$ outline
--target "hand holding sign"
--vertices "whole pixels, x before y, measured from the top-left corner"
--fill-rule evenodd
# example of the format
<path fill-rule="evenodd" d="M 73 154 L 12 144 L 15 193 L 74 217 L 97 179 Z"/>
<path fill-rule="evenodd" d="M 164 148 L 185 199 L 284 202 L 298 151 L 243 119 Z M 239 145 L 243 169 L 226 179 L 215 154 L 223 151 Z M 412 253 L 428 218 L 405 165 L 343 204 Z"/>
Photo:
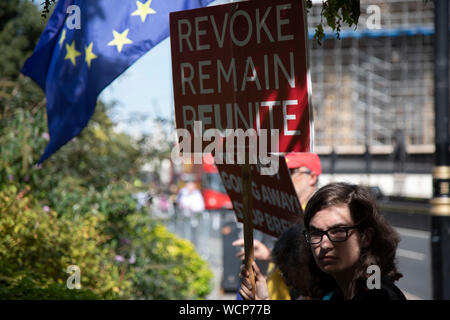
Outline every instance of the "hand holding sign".
<path fill-rule="evenodd" d="M 227 191 L 233 201 L 233 206 L 239 221 L 244 222 L 245 264 L 253 291 L 255 287 L 252 264 L 253 260 L 253 226 L 271 235 L 278 236 L 291 224 L 295 222 L 301 209 L 284 161 L 281 167 L 283 185 L 276 180 L 280 175 L 265 181 L 251 159 L 263 162 L 267 152 L 300 152 L 309 151 L 311 143 L 310 122 L 312 115 L 308 82 L 307 67 L 306 34 L 303 1 L 287 0 L 258 0 L 171 13 L 170 24 L 175 113 L 178 137 L 182 140 L 179 151 L 200 154 L 204 152 L 219 154 L 224 151 L 221 147 L 226 146 L 228 164 L 217 164 Z M 234 155 L 239 156 L 239 149 L 244 150 L 245 162 L 242 167 L 234 164 Z M 233 147 L 235 138 L 238 142 L 237 150 Z M 258 270 L 254 270 L 258 282 Z M 231 185 L 225 182 L 229 179 L 232 181 Z"/>
<path fill-rule="evenodd" d="M 241 271 L 240 275 L 241 283 L 239 291 L 242 297 L 246 300 L 269 300 L 269 295 L 266 282 L 265 276 L 264 276 L 255 262 L 253 262 L 252 265 L 252 269 L 251 269 L 255 276 L 254 284 L 251 283 L 250 274 L 247 268 L 243 264 L 241 267 Z"/>
<path fill-rule="evenodd" d="M 261 261 L 269 261 L 271 258 L 271 252 L 263 243 L 258 240 L 255 239 L 253 242 L 254 250 L 254 258 Z M 238 246 L 243 247 L 244 245 L 244 239 L 237 239 L 231 244 L 234 246 Z M 244 250 L 242 250 L 238 252 L 236 256 L 239 257 L 242 261 L 244 258 Z"/>

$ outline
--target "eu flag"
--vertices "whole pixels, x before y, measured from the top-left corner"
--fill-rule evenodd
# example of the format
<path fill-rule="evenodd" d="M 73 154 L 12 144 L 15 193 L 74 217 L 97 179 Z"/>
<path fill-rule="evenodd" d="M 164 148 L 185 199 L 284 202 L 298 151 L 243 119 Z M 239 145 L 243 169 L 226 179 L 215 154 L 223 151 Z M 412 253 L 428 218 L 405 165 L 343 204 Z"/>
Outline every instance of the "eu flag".
<path fill-rule="evenodd" d="M 47 100 L 47 116 L 50 140 L 38 163 L 41 163 L 62 146 L 82 131 L 94 112 L 97 98 L 101 91 L 138 59 L 165 38 L 169 36 L 169 12 L 192 9 L 207 5 L 214 0 L 59 0 L 33 53 L 23 66 L 22 73 L 32 78 L 45 92 Z"/>

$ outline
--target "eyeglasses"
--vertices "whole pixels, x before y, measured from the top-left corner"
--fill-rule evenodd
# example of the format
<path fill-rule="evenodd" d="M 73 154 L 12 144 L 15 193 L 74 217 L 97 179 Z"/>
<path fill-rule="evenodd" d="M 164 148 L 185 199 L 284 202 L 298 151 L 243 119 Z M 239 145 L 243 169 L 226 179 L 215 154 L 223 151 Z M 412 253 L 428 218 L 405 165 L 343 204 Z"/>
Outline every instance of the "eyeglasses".
<path fill-rule="evenodd" d="M 293 169 L 289 169 L 289 172 L 291 176 L 297 173 L 300 174 L 310 174 L 313 172 L 309 171 L 301 171 L 297 168 Z"/>
<path fill-rule="evenodd" d="M 316 229 L 308 232 L 306 229 L 303 233 L 307 242 L 310 244 L 318 244 L 322 242 L 323 235 L 327 235 L 328 239 L 332 242 L 343 242 L 347 240 L 349 236 L 348 231 L 354 229 L 356 229 L 360 226 L 356 225 L 355 226 L 339 227 L 334 227 L 324 231 Z"/>

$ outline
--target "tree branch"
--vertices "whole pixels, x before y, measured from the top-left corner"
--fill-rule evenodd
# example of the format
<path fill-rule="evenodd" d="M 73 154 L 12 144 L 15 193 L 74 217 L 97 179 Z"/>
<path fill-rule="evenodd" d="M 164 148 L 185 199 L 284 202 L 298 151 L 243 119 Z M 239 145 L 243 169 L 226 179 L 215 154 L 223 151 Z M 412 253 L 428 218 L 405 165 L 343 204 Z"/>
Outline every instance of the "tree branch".
<path fill-rule="evenodd" d="M 332 30 L 336 32 L 337 39 L 340 39 L 340 33 L 343 21 L 345 23 L 350 27 L 354 25 L 357 26 L 360 14 L 360 0 L 323 0 L 322 3 L 321 18 L 324 18 L 328 26 L 332 28 Z M 324 30 L 323 19 L 321 19 L 321 22 L 316 26 L 314 38 L 320 44 L 325 35 Z M 58 0 L 45 0 L 40 4 L 44 7 L 41 12 L 41 17 L 46 18 L 50 11 L 51 6 L 55 4 Z M 313 7 L 312 0 L 297 0 L 300 1 L 305 1 L 306 7 L 308 12 Z"/>

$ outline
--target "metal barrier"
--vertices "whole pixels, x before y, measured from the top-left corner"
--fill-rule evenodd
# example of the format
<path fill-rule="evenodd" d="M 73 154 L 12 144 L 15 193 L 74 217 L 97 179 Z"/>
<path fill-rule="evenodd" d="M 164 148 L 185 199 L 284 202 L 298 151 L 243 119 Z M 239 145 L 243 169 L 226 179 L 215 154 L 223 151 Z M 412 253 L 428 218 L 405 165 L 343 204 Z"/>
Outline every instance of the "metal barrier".
<path fill-rule="evenodd" d="M 179 210 L 175 210 L 174 214 L 164 222 L 169 231 L 184 239 L 190 241 L 195 247 L 200 256 L 206 260 L 211 264 L 215 264 L 219 261 L 213 261 L 218 259 L 218 250 L 217 246 L 221 246 L 221 234 L 220 230 L 221 224 L 221 217 L 220 212 L 215 212 L 205 211 L 197 213 L 190 213 L 186 214 Z"/>
<path fill-rule="evenodd" d="M 211 211 L 206 211 L 194 214 L 188 214 L 184 213 L 180 210 L 176 210 L 169 214 L 160 214 L 153 212 L 153 216 L 160 220 L 170 231 L 179 237 L 188 240 L 195 246 L 196 250 L 201 257 L 207 261 L 214 274 L 214 288 L 211 297 L 216 300 L 219 296 L 219 292 L 231 293 L 236 294 L 239 283 L 239 273 L 241 261 L 236 255 L 241 248 L 232 246 L 232 242 L 237 239 L 243 237 L 242 233 L 242 224 L 237 222 L 233 210 Z M 261 241 L 264 236 L 260 231 L 254 230 L 254 238 Z M 259 263 L 261 270 L 267 271 L 267 263 Z"/>

